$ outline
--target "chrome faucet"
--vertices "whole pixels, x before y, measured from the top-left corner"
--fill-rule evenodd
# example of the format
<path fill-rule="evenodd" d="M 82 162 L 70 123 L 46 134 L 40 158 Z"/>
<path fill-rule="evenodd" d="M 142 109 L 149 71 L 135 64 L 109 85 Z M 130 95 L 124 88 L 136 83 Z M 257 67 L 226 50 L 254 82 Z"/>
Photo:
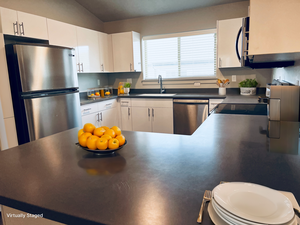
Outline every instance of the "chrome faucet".
<path fill-rule="evenodd" d="M 162 85 L 162 77 L 160 74 L 158 77 L 158 82 L 160 85 L 160 92 L 161 94 L 166 90 L 162 89 L 163 88 Z"/>

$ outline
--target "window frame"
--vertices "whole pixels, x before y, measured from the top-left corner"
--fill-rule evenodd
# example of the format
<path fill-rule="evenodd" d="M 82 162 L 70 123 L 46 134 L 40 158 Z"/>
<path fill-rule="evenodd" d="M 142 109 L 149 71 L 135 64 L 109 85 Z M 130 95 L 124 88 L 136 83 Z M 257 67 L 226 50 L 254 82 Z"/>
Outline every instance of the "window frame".
<path fill-rule="evenodd" d="M 150 82 L 157 81 L 157 78 L 148 78 L 148 80 L 145 76 L 145 60 L 145 56 L 144 41 L 158 39 L 178 37 L 192 36 L 196 35 L 209 34 L 215 34 L 215 50 L 214 55 L 215 53 L 215 58 L 214 67 L 215 65 L 214 71 L 214 75 L 212 76 L 199 76 L 181 77 L 181 76 L 169 78 L 163 78 L 164 80 L 171 81 L 182 81 L 187 80 L 185 81 L 200 80 L 213 80 L 217 78 L 217 65 L 216 61 L 217 57 L 217 29 L 205 29 L 203 30 L 191 31 L 174 33 L 166 34 L 155 35 L 145 36 L 142 37 L 142 66 L 143 78 L 142 82 Z"/>

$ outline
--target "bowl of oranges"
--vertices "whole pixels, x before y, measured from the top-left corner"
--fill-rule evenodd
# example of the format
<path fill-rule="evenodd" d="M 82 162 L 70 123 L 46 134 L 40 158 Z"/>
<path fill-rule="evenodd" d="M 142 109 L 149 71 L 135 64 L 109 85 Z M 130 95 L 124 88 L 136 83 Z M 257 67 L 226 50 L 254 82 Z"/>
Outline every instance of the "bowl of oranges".
<path fill-rule="evenodd" d="M 127 140 L 126 140 L 124 135 L 122 135 L 120 128 L 116 126 L 114 126 L 110 128 L 106 126 L 102 126 L 97 128 L 92 124 L 90 123 L 86 123 L 83 128 L 78 131 L 78 141 L 77 145 L 81 146 L 84 150 L 95 153 L 99 154 L 108 153 L 112 153 L 120 149 L 127 144 Z"/>

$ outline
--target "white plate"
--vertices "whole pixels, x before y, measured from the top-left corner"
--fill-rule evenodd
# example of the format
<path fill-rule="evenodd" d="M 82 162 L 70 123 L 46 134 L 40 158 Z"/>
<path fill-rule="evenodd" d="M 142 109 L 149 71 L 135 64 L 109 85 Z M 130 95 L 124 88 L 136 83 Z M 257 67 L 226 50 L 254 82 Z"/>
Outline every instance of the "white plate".
<path fill-rule="evenodd" d="M 278 191 L 260 185 L 249 183 L 232 182 L 228 183 L 221 184 L 214 188 L 213 192 L 213 196 L 215 200 L 219 205 L 232 214 L 246 220 L 249 220 L 257 223 L 274 224 L 280 224 L 287 223 L 293 219 L 294 215 L 292 204 L 289 199 Z"/>
<path fill-rule="evenodd" d="M 208 213 L 212 221 L 215 225 L 231 225 L 231 224 L 223 220 L 216 212 L 213 207 L 211 202 L 210 201 L 208 206 L 207 210 L 208 208 Z M 289 223 L 287 224 L 290 225 L 297 225 L 297 221 L 295 216 L 294 219 Z"/>

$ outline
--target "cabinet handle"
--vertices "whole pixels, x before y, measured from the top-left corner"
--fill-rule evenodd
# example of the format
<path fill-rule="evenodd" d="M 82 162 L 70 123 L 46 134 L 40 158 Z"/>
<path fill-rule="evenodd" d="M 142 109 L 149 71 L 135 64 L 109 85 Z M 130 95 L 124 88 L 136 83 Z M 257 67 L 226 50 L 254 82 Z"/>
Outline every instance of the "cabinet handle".
<path fill-rule="evenodd" d="M 83 111 L 87 111 L 92 109 L 90 108 L 86 108 L 88 109 L 83 109 Z"/>
<path fill-rule="evenodd" d="M 152 107 L 152 117 L 154 117 L 154 109 Z"/>
<path fill-rule="evenodd" d="M 130 108 L 128 108 L 128 116 L 130 116 Z"/>
<path fill-rule="evenodd" d="M 83 67 L 83 63 L 81 63 L 82 70 L 80 71 L 83 72 L 84 72 Z"/>
<path fill-rule="evenodd" d="M 103 120 L 102 116 L 102 112 L 100 113 L 101 117 L 100 121 L 102 122 L 103 121 L 102 118 Z"/>
<path fill-rule="evenodd" d="M 219 60 L 219 67 L 222 67 L 222 61 L 220 57 Z"/>
<path fill-rule="evenodd" d="M 101 68 L 102 66 L 102 71 L 104 71 L 104 65 L 102 63 Z"/>
<path fill-rule="evenodd" d="M 130 62 L 130 71 L 132 71 L 132 64 Z"/>
<path fill-rule="evenodd" d="M 80 72 L 80 65 L 81 64 L 77 63 L 78 67 L 78 72 Z"/>
<path fill-rule="evenodd" d="M 23 21 L 20 25 L 19 23 L 20 31 L 20 35 L 25 35 L 24 26 Z M 22 26 L 22 30 L 21 28 Z"/>
<path fill-rule="evenodd" d="M 15 22 L 17 23 L 13 23 L 14 34 L 17 35 L 19 34 L 18 27 L 18 21 Z"/>
<path fill-rule="evenodd" d="M 98 117 L 97 122 L 100 122 L 99 114 L 98 112 L 97 117 Z"/>
<path fill-rule="evenodd" d="M 148 108 L 148 117 L 150 117 L 150 108 Z"/>

